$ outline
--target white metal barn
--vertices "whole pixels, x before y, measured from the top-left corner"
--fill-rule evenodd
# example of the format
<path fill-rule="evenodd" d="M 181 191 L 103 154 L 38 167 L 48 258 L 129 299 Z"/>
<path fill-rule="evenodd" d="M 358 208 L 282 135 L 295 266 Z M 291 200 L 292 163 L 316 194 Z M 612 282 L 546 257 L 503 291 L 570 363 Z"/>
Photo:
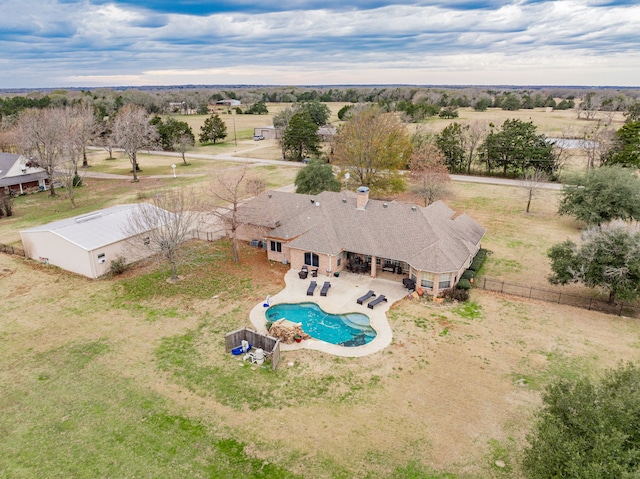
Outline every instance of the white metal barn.
<path fill-rule="evenodd" d="M 20 232 L 25 253 L 28 257 L 92 278 L 97 278 L 109 272 L 111 261 L 122 255 L 130 262 L 149 256 L 153 253 L 151 249 L 127 248 L 126 242 L 133 236 L 126 232 L 130 217 L 140 205 L 134 204 L 125 204 L 39 226 Z"/>

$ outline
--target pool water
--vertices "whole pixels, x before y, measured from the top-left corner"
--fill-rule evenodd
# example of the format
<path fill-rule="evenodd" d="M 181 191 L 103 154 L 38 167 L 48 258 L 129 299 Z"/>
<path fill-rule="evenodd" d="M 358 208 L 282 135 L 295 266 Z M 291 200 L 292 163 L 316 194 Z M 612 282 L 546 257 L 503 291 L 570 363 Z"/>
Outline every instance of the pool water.
<path fill-rule="evenodd" d="M 376 331 L 371 327 L 369 317 L 361 313 L 350 313 L 337 315 L 325 313 L 316 303 L 307 302 L 294 304 L 277 304 L 267 309 L 266 314 L 267 321 L 274 322 L 283 318 L 293 322 L 302 323 L 302 330 L 312 337 L 329 343 L 349 347 L 361 346 L 370 342 L 376 337 Z"/>

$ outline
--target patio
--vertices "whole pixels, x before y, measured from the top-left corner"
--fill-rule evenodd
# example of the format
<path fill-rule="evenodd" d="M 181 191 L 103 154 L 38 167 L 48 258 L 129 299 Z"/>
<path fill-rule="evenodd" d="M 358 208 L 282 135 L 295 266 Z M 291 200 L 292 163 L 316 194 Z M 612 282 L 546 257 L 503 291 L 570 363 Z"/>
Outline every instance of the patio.
<path fill-rule="evenodd" d="M 407 296 L 407 291 L 400 282 L 381 278 L 373 279 L 366 275 L 343 272 L 337 277 L 333 276 L 326 279 L 331 282 L 331 287 L 326 296 L 320 296 L 319 287 L 312 296 L 307 296 L 310 279 L 301 279 L 298 275 L 298 270 L 292 269 L 285 274 L 285 289 L 270 298 L 270 305 L 285 303 L 315 302 L 327 313 L 340 314 L 352 312 L 358 312 L 366 314 L 370 319 L 372 327 L 376 330 L 377 336 L 370 343 L 356 347 L 344 347 L 313 339 L 290 345 L 281 344 L 280 349 L 284 351 L 303 349 L 312 349 L 343 357 L 360 357 L 381 351 L 391 343 L 392 333 L 386 314 L 392 304 Z M 266 309 L 261 301 L 250 311 L 250 321 L 258 332 L 266 333 L 266 320 L 265 313 Z M 367 303 L 360 305 L 355 301 L 370 289 L 387 297 L 389 301 L 380 303 L 373 309 L 367 308 Z"/>

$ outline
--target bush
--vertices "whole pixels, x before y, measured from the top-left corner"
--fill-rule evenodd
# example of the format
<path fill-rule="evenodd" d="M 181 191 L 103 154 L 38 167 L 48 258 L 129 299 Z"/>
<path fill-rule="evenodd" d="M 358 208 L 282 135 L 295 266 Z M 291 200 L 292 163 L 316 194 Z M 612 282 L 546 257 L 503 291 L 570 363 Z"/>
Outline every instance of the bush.
<path fill-rule="evenodd" d="M 467 279 L 460 279 L 456 287 L 459 289 L 467 290 L 471 289 L 471 284 L 469 280 Z"/>
<path fill-rule="evenodd" d="M 83 184 L 83 179 L 79 175 L 75 174 L 73 178 L 73 187 L 81 187 Z"/>
<path fill-rule="evenodd" d="M 475 272 L 478 272 L 482 266 L 486 258 L 487 253 L 487 249 L 480 249 L 476 255 L 472 263 L 469 268 L 471 270 Z"/>
<path fill-rule="evenodd" d="M 110 262 L 110 273 L 114 276 L 119 275 L 125 272 L 128 266 L 127 263 L 126 258 L 122 256 L 119 256 Z"/>
<path fill-rule="evenodd" d="M 469 291 L 465 289 L 454 288 L 447 290 L 443 293 L 443 298 L 462 302 L 466 302 L 469 298 Z"/>
<path fill-rule="evenodd" d="M 474 277 L 474 276 L 476 272 L 472 270 L 468 269 L 466 270 L 465 270 L 461 276 L 461 279 L 469 280 Z"/>
<path fill-rule="evenodd" d="M 270 331 L 271 327 L 272 327 L 273 323 L 272 321 L 267 321 L 266 323 L 266 327 L 267 331 Z"/>

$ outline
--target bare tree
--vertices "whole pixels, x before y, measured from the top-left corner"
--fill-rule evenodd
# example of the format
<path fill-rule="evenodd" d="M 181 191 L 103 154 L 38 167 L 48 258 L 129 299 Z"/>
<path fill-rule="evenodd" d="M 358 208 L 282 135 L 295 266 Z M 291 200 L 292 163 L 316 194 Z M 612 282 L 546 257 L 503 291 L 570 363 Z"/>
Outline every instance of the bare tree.
<path fill-rule="evenodd" d="M 75 125 L 75 132 L 77 145 L 80 147 L 82 156 L 82 167 L 85 168 L 89 167 L 86 152 L 87 145 L 97 136 L 98 130 L 98 124 L 95 116 L 93 107 L 90 105 L 84 105 L 80 106 L 76 106 L 71 109 L 72 120 Z"/>
<path fill-rule="evenodd" d="M 49 183 L 51 196 L 55 196 L 55 187 L 54 183 L 56 170 L 59 163 L 64 160 L 64 156 L 68 145 L 67 126 L 64 109 L 56 108 L 26 110 L 21 113 L 18 119 L 16 127 L 20 150 L 31 159 L 31 164 L 43 169 L 47 175 Z"/>
<path fill-rule="evenodd" d="M 608 125 L 604 125 L 599 120 L 595 125 L 591 125 L 584 128 L 582 132 L 582 137 L 584 145 L 584 149 L 587 157 L 587 170 L 590 170 L 602 164 L 607 153 L 613 144 L 615 133 Z"/>
<path fill-rule="evenodd" d="M 232 252 L 234 261 L 239 263 L 239 256 L 237 234 L 237 229 L 242 223 L 238 214 L 238 208 L 246 192 L 247 166 L 231 170 L 222 170 L 216 173 L 212 181 L 211 188 L 211 192 L 217 203 L 213 207 L 212 214 L 220 219 L 225 224 L 232 243 Z"/>
<path fill-rule="evenodd" d="M 185 165 L 189 164 L 186 161 L 185 155 L 186 151 L 194 146 L 194 141 L 193 137 L 189 135 L 183 134 L 178 137 L 174 144 L 174 149 L 180 153 L 183 160 L 183 164 Z"/>
<path fill-rule="evenodd" d="M 450 179 L 448 172 L 444 155 L 438 147 L 433 143 L 424 143 L 419 150 L 414 151 L 410 161 L 410 177 L 414 183 L 411 189 L 424 200 L 424 207 L 441 198 Z"/>
<path fill-rule="evenodd" d="M 485 140 L 488 134 L 489 126 L 486 121 L 477 120 L 468 124 L 466 128 L 463 129 L 463 146 L 466 153 L 467 173 L 471 174 L 471 167 L 478 153 L 479 148 Z"/>
<path fill-rule="evenodd" d="M 75 197 L 75 187 L 79 185 L 82 181 L 77 172 L 77 161 L 70 160 L 58 163 L 55 170 L 56 183 L 63 186 L 72 205 L 72 208 L 76 208 Z"/>
<path fill-rule="evenodd" d="M 527 170 L 523 177 L 522 184 L 525 191 L 525 195 L 527 200 L 526 213 L 529 214 L 532 200 L 538 196 L 544 187 L 544 183 L 548 181 L 548 175 L 544 172 L 540 170 Z"/>
<path fill-rule="evenodd" d="M 133 181 L 135 182 L 139 181 L 137 174 L 139 170 L 139 165 L 137 159 L 138 150 L 153 148 L 157 143 L 158 135 L 156 128 L 149 123 L 149 116 L 144 108 L 133 104 L 128 104 L 121 109 L 115 118 L 113 128 L 114 139 L 117 145 L 124 149 L 132 165 Z"/>
<path fill-rule="evenodd" d="M 129 242 L 129 248 L 134 254 L 143 249 L 150 250 L 162 256 L 171 265 L 171 281 L 175 282 L 179 279 L 178 274 L 178 267 L 185 257 L 181 253 L 182 244 L 193 238 L 193 232 L 198 214 L 197 202 L 193 194 L 184 190 L 173 190 L 157 194 L 149 203 L 142 203 L 130 217 L 126 233 L 133 237 Z"/>

